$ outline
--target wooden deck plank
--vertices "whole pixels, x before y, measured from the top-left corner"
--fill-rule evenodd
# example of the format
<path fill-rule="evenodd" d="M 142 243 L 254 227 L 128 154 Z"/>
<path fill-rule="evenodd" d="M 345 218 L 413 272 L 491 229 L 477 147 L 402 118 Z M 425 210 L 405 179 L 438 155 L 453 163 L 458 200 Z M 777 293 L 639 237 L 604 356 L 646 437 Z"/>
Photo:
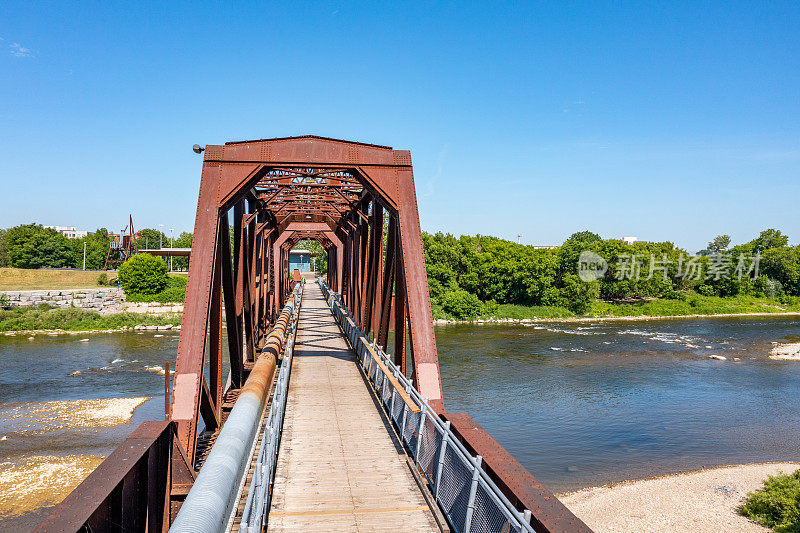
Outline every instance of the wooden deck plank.
<path fill-rule="evenodd" d="M 398 448 L 375 405 L 355 361 L 316 284 L 307 283 L 299 322 L 283 432 L 268 524 L 269 531 L 439 531 L 436 521 L 407 465 L 405 453 Z"/>

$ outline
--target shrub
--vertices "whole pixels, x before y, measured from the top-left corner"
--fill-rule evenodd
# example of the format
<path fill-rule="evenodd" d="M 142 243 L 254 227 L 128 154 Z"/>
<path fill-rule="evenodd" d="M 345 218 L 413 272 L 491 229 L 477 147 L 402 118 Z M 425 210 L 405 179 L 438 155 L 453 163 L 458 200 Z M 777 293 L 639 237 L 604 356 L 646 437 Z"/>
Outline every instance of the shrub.
<path fill-rule="evenodd" d="M 698 286 L 696 290 L 700 294 L 704 296 L 713 296 L 717 293 L 716 292 L 712 286 L 703 284 L 703 285 Z"/>
<path fill-rule="evenodd" d="M 481 313 L 483 306 L 478 297 L 462 289 L 457 289 L 445 293 L 441 299 L 442 309 L 457 319 L 472 319 L 476 317 Z"/>
<path fill-rule="evenodd" d="M 490 316 L 496 316 L 499 310 L 499 304 L 493 299 L 483 303 L 483 314 Z"/>
<path fill-rule="evenodd" d="M 8 297 L 4 294 L 0 294 L 0 309 L 6 309 L 10 307 L 10 305 Z"/>
<path fill-rule="evenodd" d="M 588 312 L 599 295 L 599 282 L 595 281 L 588 283 L 583 281 L 577 276 L 573 274 L 564 275 L 564 286 L 561 290 L 562 300 L 562 306 L 577 314 L 583 314 Z"/>
<path fill-rule="evenodd" d="M 131 293 L 126 292 L 126 299 L 130 302 L 148 302 L 171 303 L 177 303 L 184 302 L 187 282 L 186 277 L 180 276 L 169 276 L 167 286 L 161 291 L 154 294 Z"/>
<path fill-rule="evenodd" d="M 738 509 L 739 513 L 764 526 L 771 528 L 778 533 L 800 533 L 800 469 L 791 474 L 781 474 L 774 476 L 768 476 L 763 488 L 748 495 L 744 503 Z"/>
<path fill-rule="evenodd" d="M 768 298 L 775 298 L 783 293 L 783 287 L 780 281 L 764 276 L 759 276 L 754 283 L 754 287 L 757 292 L 763 294 Z"/>
<path fill-rule="evenodd" d="M 126 293 L 151 294 L 155 294 L 160 292 L 166 288 L 168 284 L 167 266 L 163 261 L 149 254 L 138 254 L 128 260 L 120 266 L 118 274 L 119 281 Z"/>
<path fill-rule="evenodd" d="M 103 273 L 98 276 L 97 280 L 97 284 L 100 286 L 107 286 L 109 285 L 109 281 L 108 277 L 106 273 Z"/>

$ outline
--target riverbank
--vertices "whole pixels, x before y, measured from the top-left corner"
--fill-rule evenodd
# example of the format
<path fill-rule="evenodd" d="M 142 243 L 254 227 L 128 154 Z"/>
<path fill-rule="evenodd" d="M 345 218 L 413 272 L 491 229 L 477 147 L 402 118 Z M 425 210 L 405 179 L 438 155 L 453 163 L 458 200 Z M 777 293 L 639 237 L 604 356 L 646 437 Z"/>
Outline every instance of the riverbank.
<path fill-rule="evenodd" d="M 793 462 L 761 463 L 725 466 L 631 481 L 584 489 L 559 495 L 560 500 L 590 527 L 598 533 L 611 532 L 669 531 L 674 532 L 763 532 L 768 530 L 736 513 L 736 507 L 741 504 L 747 494 L 760 488 L 768 475 L 774 475 L 780 472 L 788 473 L 800 468 L 800 463 Z"/>
<path fill-rule="evenodd" d="M 595 322 L 626 322 L 653 321 L 667 319 L 725 318 L 771 316 L 781 316 L 800 317 L 800 312 L 795 311 L 779 312 L 754 312 L 732 313 L 653 316 L 646 315 L 626 316 L 554 317 L 541 317 L 520 319 L 510 318 L 499 318 L 491 317 L 466 320 L 434 319 L 434 325 L 447 325 L 470 324 L 475 325 L 488 324 L 520 324 L 543 323 L 572 323 Z"/>
<path fill-rule="evenodd" d="M 124 331 L 135 329 L 147 329 L 153 327 L 167 327 L 174 328 L 182 323 L 182 313 L 171 313 L 160 315 L 145 313 L 120 313 L 105 315 L 98 312 L 75 308 L 62 309 L 45 306 L 21 307 L 9 309 L 0 309 L 0 333 L 31 334 L 70 332 L 101 332 Z"/>
<path fill-rule="evenodd" d="M 129 327 L 127 326 L 117 329 L 87 330 L 65 330 L 61 329 L 41 330 L 21 330 L 2 332 L 0 335 L 9 336 L 27 336 L 45 335 L 49 336 L 68 335 L 74 336 L 88 334 L 98 334 L 121 333 L 131 331 L 143 332 L 146 331 L 181 331 L 181 324 L 174 326 L 170 324 L 164 325 L 138 325 Z"/>

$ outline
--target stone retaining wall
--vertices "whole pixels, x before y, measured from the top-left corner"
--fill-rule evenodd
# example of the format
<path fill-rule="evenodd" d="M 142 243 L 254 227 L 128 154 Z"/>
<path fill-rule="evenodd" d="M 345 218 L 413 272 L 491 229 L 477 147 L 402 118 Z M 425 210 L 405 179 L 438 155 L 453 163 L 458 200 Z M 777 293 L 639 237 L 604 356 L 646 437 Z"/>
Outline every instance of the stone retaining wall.
<path fill-rule="evenodd" d="M 97 311 L 103 314 L 110 314 L 122 311 L 122 304 L 125 298 L 124 291 L 117 288 L 104 288 L 100 289 L 41 290 L 19 291 L 4 291 L 0 292 L 6 296 L 11 306 L 33 306 L 41 304 L 46 304 L 63 308 L 73 307 Z"/>
<path fill-rule="evenodd" d="M 183 313 L 183 304 L 177 303 L 171 303 L 163 304 L 156 302 L 124 302 L 122 305 L 122 310 L 126 312 L 157 315 L 173 313 Z"/>
<path fill-rule="evenodd" d="M 17 291 L 0 291 L 0 293 L 6 296 L 11 306 L 33 306 L 41 304 L 46 304 L 62 308 L 74 307 L 98 312 L 104 315 L 126 312 L 157 315 L 183 312 L 183 304 L 163 304 L 155 302 L 144 303 L 126 302 L 124 291 L 118 288 L 99 289 L 45 290 Z"/>

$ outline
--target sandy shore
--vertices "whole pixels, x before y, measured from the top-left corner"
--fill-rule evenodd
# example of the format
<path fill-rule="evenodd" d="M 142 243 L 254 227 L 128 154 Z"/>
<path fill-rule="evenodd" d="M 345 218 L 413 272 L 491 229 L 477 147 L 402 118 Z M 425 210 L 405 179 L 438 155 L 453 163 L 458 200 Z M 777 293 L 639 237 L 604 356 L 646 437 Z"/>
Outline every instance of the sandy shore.
<path fill-rule="evenodd" d="M 753 312 L 751 313 L 725 313 L 709 315 L 701 314 L 657 316 L 626 316 L 586 317 L 542 318 L 517 319 L 507 318 L 491 318 L 471 320 L 457 320 L 435 319 L 433 325 L 445 325 L 468 324 L 478 325 L 483 324 L 517 324 L 540 323 L 573 323 L 618 321 L 627 322 L 650 321 L 670 319 L 722 318 L 741 317 L 780 316 L 800 317 L 800 312 Z"/>
<path fill-rule="evenodd" d="M 760 488 L 764 479 L 781 471 L 788 473 L 800 468 L 800 463 L 761 463 L 727 466 L 602 486 L 559 495 L 562 502 L 598 533 L 607 532 L 763 532 L 768 530 L 737 514 L 735 509 L 747 494 Z"/>

